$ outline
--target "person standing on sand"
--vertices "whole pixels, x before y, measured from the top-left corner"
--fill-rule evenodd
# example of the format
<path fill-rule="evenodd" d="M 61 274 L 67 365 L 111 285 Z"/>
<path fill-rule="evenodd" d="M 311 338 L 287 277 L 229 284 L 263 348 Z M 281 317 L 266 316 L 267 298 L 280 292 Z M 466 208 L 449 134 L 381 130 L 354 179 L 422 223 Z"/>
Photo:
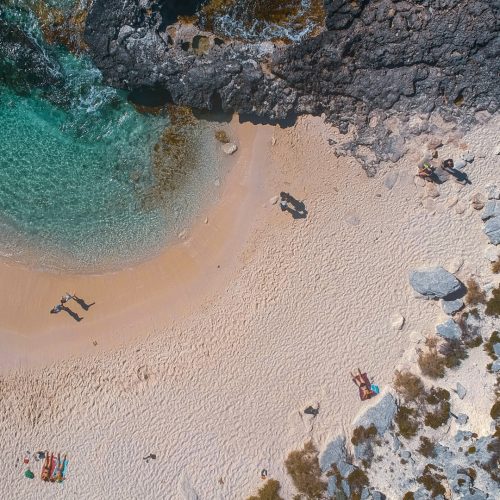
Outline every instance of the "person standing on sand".
<path fill-rule="evenodd" d="M 73 296 L 67 292 L 66 293 L 61 299 L 60 302 L 61 305 L 63 305 L 73 298 Z"/>
<path fill-rule="evenodd" d="M 52 308 L 50 312 L 51 314 L 55 314 L 59 313 L 62 309 L 62 305 L 60 304 L 58 304 Z"/>
<path fill-rule="evenodd" d="M 286 211 L 288 208 L 288 204 L 289 194 L 284 192 L 281 192 L 280 195 L 280 207 L 282 211 Z"/>

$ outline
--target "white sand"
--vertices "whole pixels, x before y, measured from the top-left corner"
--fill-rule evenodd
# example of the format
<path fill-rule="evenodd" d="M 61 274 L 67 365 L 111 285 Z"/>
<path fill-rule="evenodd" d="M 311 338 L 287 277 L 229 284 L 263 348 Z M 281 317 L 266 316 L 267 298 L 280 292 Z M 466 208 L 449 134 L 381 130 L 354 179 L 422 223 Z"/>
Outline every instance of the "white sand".
<path fill-rule="evenodd" d="M 487 244 L 479 214 L 469 206 L 470 196 L 498 178 L 498 157 L 494 157 L 495 122 L 478 129 L 460 142 L 442 147 L 442 158 L 471 149 L 477 158 L 466 170 L 473 184 L 464 188 L 451 181 L 439 187 L 440 197 L 430 199 L 413 181 L 417 156 L 410 154 L 391 169 L 399 175 L 391 191 L 384 186 L 384 171 L 372 180 L 350 158 L 335 158 L 328 143 L 335 131 L 315 118 L 302 118 L 294 129 L 272 131 L 277 143 L 272 147 L 267 127 L 260 131 L 248 161 L 251 168 L 258 162 L 263 169 L 261 188 L 245 198 L 249 217 L 241 218 L 244 238 L 232 247 L 234 262 L 227 262 L 223 278 L 217 281 L 214 274 L 206 275 L 212 292 L 194 298 L 192 307 L 181 306 L 192 298 L 189 292 L 179 300 L 179 314 L 165 303 L 168 314 L 155 301 L 155 307 L 136 318 L 135 327 L 142 338 L 121 348 L 97 349 L 79 359 L 60 360 L 43 368 L 25 368 L 12 371 L 0 380 L 0 451 L 4 458 L 0 465 L 0 498 L 37 498 L 94 499 L 123 498 L 222 499 L 245 498 L 261 486 L 260 472 L 263 467 L 282 483 L 282 497 L 291 498 L 294 492 L 282 466 L 287 453 L 312 437 L 320 449 L 330 438 L 349 428 L 351 420 L 363 406 L 348 371 L 361 366 L 382 388 L 390 382 L 394 369 L 415 346 L 410 340 L 433 330 L 436 319 L 436 303 L 414 299 L 408 283 L 408 271 L 418 266 L 446 264 L 458 257 L 464 262 L 457 276 L 487 275 L 488 262 L 481 256 Z M 25 452 L 48 449 L 67 452 L 70 460 L 68 479 L 61 485 L 26 480 L 16 462 Z M 305 202 L 310 216 L 305 220 L 295 220 L 267 201 L 283 189 Z M 92 327 L 104 341 L 108 332 L 116 338 L 130 317 L 121 309 L 100 325 L 97 319 Z M 320 413 L 312 423 L 300 415 L 306 405 L 320 403 Z M 460 215 L 446 205 L 454 195 L 466 210 Z M 398 313 L 406 319 L 401 332 L 391 325 Z M 157 459 L 146 464 L 141 458 L 155 452 Z M 33 356 L 26 356 L 25 362 L 31 364 Z"/>

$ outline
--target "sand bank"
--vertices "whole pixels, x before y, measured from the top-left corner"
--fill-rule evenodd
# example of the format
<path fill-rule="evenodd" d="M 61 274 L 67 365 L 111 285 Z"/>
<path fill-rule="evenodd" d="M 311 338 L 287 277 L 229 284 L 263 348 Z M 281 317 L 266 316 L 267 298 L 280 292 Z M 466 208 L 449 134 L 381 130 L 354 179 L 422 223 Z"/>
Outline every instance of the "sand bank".
<path fill-rule="evenodd" d="M 157 306 L 140 288 L 128 311 L 96 321 L 92 334 L 99 335 L 99 347 L 91 354 L 54 363 L 42 368 L 17 370 L 2 379 L 1 453 L 7 458 L 0 466 L 2 497 L 36 498 L 48 492 L 55 498 L 128 498 L 219 499 L 246 498 L 261 485 L 260 472 L 263 467 L 283 484 L 282 497 L 291 499 L 294 492 L 282 466 L 287 453 L 312 437 L 319 448 L 347 428 L 362 406 L 348 372 L 359 365 L 383 388 L 391 381 L 394 369 L 409 359 L 415 338 L 434 331 L 436 304 L 412 298 L 407 273 L 418 266 L 441 264 L 458 267 L 458 276 L 483 275 L 489 263 L 480 256 L 487 245 L 479 215 L 470 205 L 471 195 L 497 179 L 498 159 L 494 156 L 495 122 L 478 129 L 459 141 L 445 141 L 439 155 L 456 157 L 470 149 L 477 157 L 467 171 L 472 184 L 463 186 L 450 181 L 431 192 L 413 182 L 418 153 L 411 153 L 370 180 L 352 159 L 335 157 L 331 142 L 338 139 L 335 130 L 317 118 L 302 118 L 292 129 L 273 128 L 273 140 L 258 129 L 251 160 L 263 168 L 240 216 L 227 225 L 240 245 L 230 245 L 232 264 L 226 264 L 227 274 L 219 283 L 216 257 L 203 275 L 207 284 L 193 281 L 195 289 L 206 289 L 205 300 L 192 302 L 190 292 L 178 292 L 176 299 L 184 306 L 170 306 L 177 289 L 158 290 Z M 68 480 L 61 486 L 26 480 L 14 461 L 25 452 L 48 448 L 71 454 Z M 270 201 L 282 189 L 305 201 L 309 214 L 306 220 L 295 220 Z M 107 335 L 116 338 L 133 318 L 130 328 L 145 338 L 116 349 L 99 350 Z M 321 409 L 315 420 L 304 418 L 303 409 L 311 403 Z M 104 289 L 95 302 L 119 302 L 112 291 Z M 44 297 L 38 310 L 45 315 L 54 298 Z M 200 266 L 206 256 L 199 252 L 190 260 Z M 214 230 L 211 226 L 205 245 L 210 249 Z M 147 463 L 141 458 L 155 452 L 157 459 Z M 241 206 L 242 188 L 233 206 Z M 70 324 L 72 336 L 82 325 Z M 164 276 L 175 280 L 177 269 Z M 17 303 L 10 303 L 9 310 L 19 311 Z"/>

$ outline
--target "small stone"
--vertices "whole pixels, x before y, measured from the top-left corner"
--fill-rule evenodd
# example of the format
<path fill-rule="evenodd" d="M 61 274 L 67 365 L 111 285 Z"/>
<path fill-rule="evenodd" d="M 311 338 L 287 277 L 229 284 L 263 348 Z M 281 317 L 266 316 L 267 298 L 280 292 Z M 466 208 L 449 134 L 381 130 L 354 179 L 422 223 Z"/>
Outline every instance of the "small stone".
<path fill-rule="evenodd" d="M 459 383 L 457 383 L 456 393 L 461 400 L 464 399 L 465 396 L 467 392 L 464 386 L 463 386 Z"/>
<path fill-rule="evenodd" d="M 455 340 L 459 340 L 462 334 L 460 327 L 451 319 L 447 320 L 447 321 L 436 326 L 436 333 L 440 336 L 446 339 Z"/>
<path fill-rule="evenodd" d="M 460 215 L 464 213 L 465 212 L 467 207 L 466 206 L 464 203 L 460 202 L 455 206 L 455 212 Z"/>
<path fill-rule="evenodd" d="M 398 173 L 396 172 L 391 171 L 385 176 L 384 180 L 384 184 L 387 189 L 390 190 L 394 187 L 398 178 Z"/>
<path fill-rule="evenodd" d="M 397 436 L 393 435 L 392 450 L 395 452 L 399 450 L 401 446 L 401 443 Z"/>
<path fill-rule="evenodd" d="M 432 183 L 427 183 L 426 190 L 427 196 L 432 197 L 430 198 L 435 198 L 439 197 L 440 193 L 438 188 L 436 184 Z"/>
<path fill-rule="evenodd" d="M 411 455 L 410 451 L 404 450 L 402 451 L 401 451 L 400 455 L 402 459 L 406 460 L 410 459 Z"/>
<path fill-rule="evenodd" d="M 449 272 L 453 274 L 457 273 L 462 267 L 464 262 L 463 258 L 457 257 L 455 257 L 449 261 L 446 267 Z"/>
<path fill-rule="evenodd" d="M 222 149 L 225 154 L 230 155 L 234 154 L 238 149 L 238 147 L 233 143 L 227 143 L 222 146 Z"/>
<path fill-rule="evenodd" d="M 485 204 L 485 200 L 482 194 L 481 193 L 477 193 L 473 195 L 471 199 L 471 203 L 472 207 L 476 210 L 481 210 L 484 208 Z"/>
<path fill-rule="evenodd" d="M 491 262 L 494 262 L 498 260 L 500 251 L 497 247 L 490 245 L 488 245 L 485 249 L 484 254 L 485 258 Z"/>
<path fill-rule="evenodd" d="M 497 359 L 497 360 L 493 362 L 492 367 L 493 368 L 491 368 L 494 373 L 496 373 L 500 372 L 500 359 Z"/>
<path fill-rule="evenodd" d="M 438 138 L 433 138 L 427 143 L 427 147 L 429 151 L 432 151 L 441 147 L 442 146 L 443 146 L 442 140 Z"/>
<path fill-rule="evenodd" d="M 397 330 L 401 330 L 404 324 L 405 320 L 405 319 L 401 314 L 397 312 L 392 315 L 391 320 L 391 324 L 393 328 Z"/>
<path fill-rule="evenodd" d="M 204 224 L 208 224 L 208 220 L 209 221 L 207 216 L 204 220 Z"/>
<path fill-rule="evenodd" d="M 271 145 L 274 146 L 276 145 L 277 141 L 277 139 L 273 136 L 271 140 Z"/>
<path fill-rule="evenodd" d="M 465 425 L 468 421 L 469 417 L 465 414 L 461 413 L 457 415 L 457 421 L 459 425 Z"/>
<path fill-rule="evenodd" d="M 454 162 L 454 168 L 460 170 L 461 170 L 465 167 L 467 163 L 465 160 L 461 159 Z"/>
<path fill-rule="evenodd" d="M 464 304 L 463 300 L 461 299 L 458 299 L 449 301 L 443 300 L 441 300 L 441 304 L 443 311 L 446 314 L 451 316 L 463 308 Z"/>
<path fill-rule="evenodd" d="M 278 201 L 279 200 L 279 196 L 272 196 L 274 197 L 270 198 L 269 202 L 271 205 L 275 205 Z"/>
<path fill-rule="evenodd" d="M 456 196 L 449 196 L 446 202 L 446 206 L 449 208 L 451 208 L 456 205 L 458 201 L 458 197 Z"/>
<path fill-rule="evenodd" d="M 460 156 L 460 157 L 468 163 L 472 163 L 474 160 L 475 156 L 473 153 L 469 152 Z"/>
<path fill-rule="evenodd" d="M 494 352 L 498 359 L 499 357 L 500 359 L 500 343 L 495 343 L 493 347 Z"/>

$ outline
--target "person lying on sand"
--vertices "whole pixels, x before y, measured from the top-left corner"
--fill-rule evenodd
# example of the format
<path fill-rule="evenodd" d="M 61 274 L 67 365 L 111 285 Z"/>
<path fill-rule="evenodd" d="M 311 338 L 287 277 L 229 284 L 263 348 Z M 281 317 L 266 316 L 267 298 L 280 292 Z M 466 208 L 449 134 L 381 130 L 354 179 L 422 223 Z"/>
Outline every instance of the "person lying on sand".
<path fill-rule="evenodd" d="M 41 475 L 41 479 L 44 481 L 48 481 L 50 477 L 50 472 L 53 458 L 53 454 L 52 453 L 49 457 L 49 454 L 47 450 L 45 453 L 45 459 L 44 463 L 42 467 Z"/>
<path fill-rule="evenodd" d="M 57 465 L 54 471 L 53 477 L 52 480 L 56 482 L 62 482 L 64 478 L 63 476 L 64 466 L 64 465 L 66 461 L 66 453 L 64 456 L 62 461 L 60 458 L 60 454 L 58 454 L 57 463 Z"/>
<path fill-rule="evenodd" d="M 53 307 L 50 311 L 51 314 L 55 314 L 59 313 L 62 309 L 62 305 L 61 304 L 57 304 L 57 305 Z"/>
<path fill-rule="evenodd" d="M 353 375 L 351 371 L 351 375 L 352 379 L 353 380 L 360 390 L 360 392 L 362 399 L 368 398 L 370 397 L 372 393 L 371 389 L 371 385 L 368 385 L 366 381 L 365 381 L 360 369 L 358 367 L 358 375 Z"/>
<path fill-rule="evenodd" d="M 60 302 L 61 305 L 63 305 L 73 298 L 73 296 L 67 292 L 66 293 L 61 299 Z"/>

